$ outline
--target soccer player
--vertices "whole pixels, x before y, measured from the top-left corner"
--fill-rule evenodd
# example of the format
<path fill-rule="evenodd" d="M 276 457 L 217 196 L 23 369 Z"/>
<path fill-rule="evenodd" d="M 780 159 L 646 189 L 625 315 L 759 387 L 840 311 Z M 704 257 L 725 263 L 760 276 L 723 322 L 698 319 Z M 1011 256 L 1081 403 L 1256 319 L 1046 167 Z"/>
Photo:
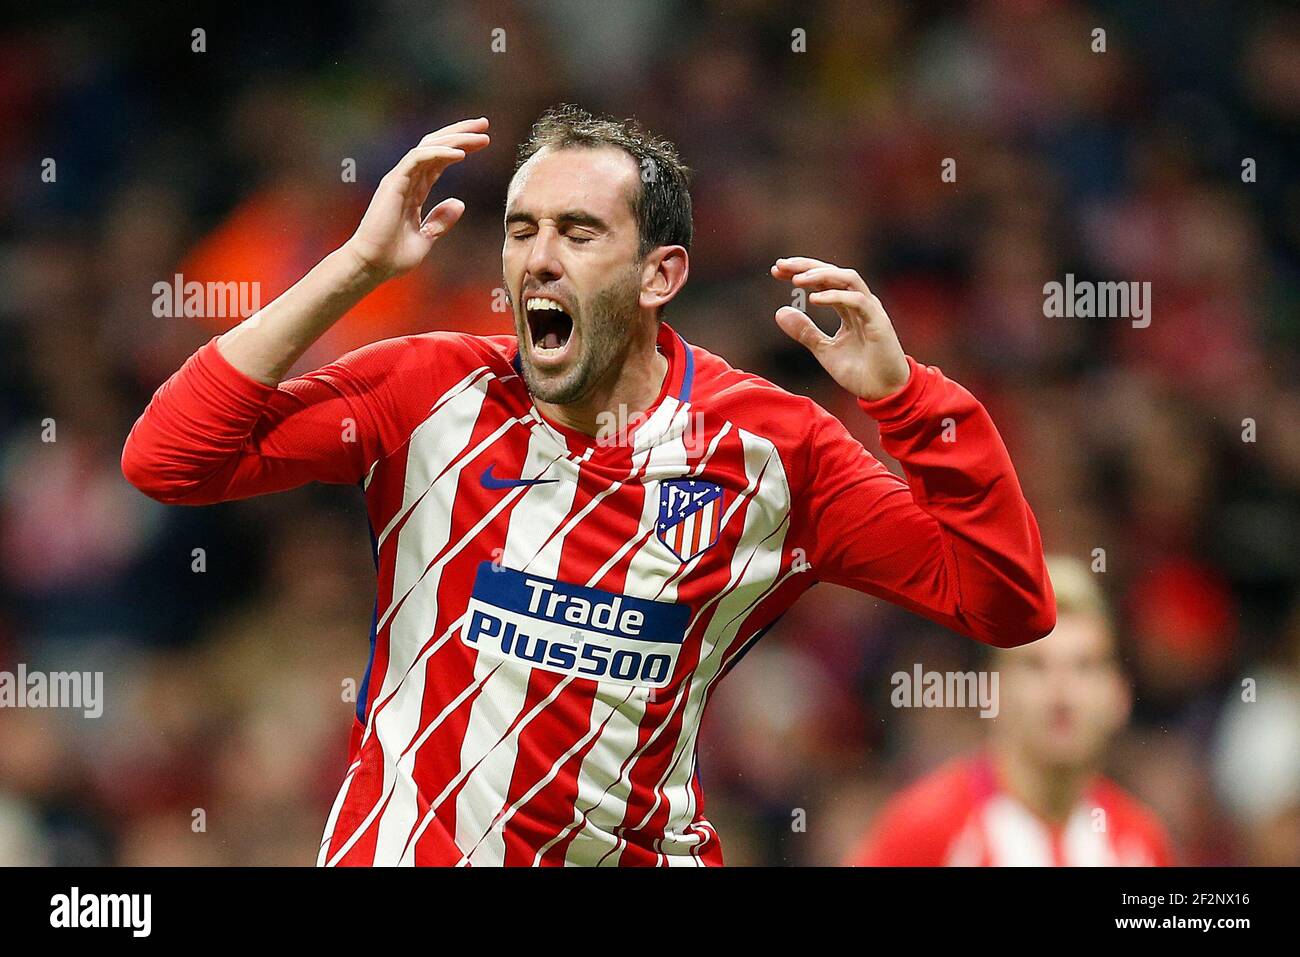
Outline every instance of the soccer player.
<path fill-rule="evenodd" d="M 257 314 L 201 347 L 158 391 L 126 440 L 122 471 L 135 486 L 162 502 L 201 505 L 287 489 L 314 480 L 364 488 L 379 575 L 370 658 L 352 732 L 349 766 L 324 830 L 319 864 L 718 865 L 722 848 L 705 814 L 695 751 L 700 718 L 719 679 L 803 591 L 820 579 L 886 598 L 979 641 L 1016 646 L 1049 633 L 1056 613 L 1037 528 L 1001 439 L 982 405 L 965 389 L 904 353 L 886 312 L 856 271 L 802 256 L 777 260 L 770 273 L 840 314 L 839 332 L 825 336 L 804 312 L 783 306 L 774 317 L 880 425 L 884 447 L 905 465 L 907 483 L 886 470 L 829 412 L 686 342 L 660 315 L 686 282 L 693 226 L 686 170 L 672 145 L 637 126 L 566 106 L 545 113 L 522 146 L 506 200 L 502 264 L 516 334 L 482 337 L 438 331 L 372 343 L 304 376 L 280 381 L 306 348 L 378 283 L 416 267 L 465 211 L 457 198 L 421 209 L 443 170 L 489 144 L 487 119 L 467 119 L 429 134 L 383 178 L 353 237 Z"/>
<path fill-rule="evenodd" d="M 1111 737 L 1126 723 L 1132 699 L 1120 667 L 1110 614 L 1092 572 L 1079 560 L 1053 556 L 1047 560 L 1060 617 L 1050 637 L 1029 646 L 991 652 L 991 665 L 1000 671 L 1000 711 L 993 721 L 991 743 L 979 753 L 954 760 L 913 784 L 887 803 L 846 863 L 863 866 L 1168 866 L 1172 861 L 1168 838 L 1154 814 L 1098 771 Z"/>

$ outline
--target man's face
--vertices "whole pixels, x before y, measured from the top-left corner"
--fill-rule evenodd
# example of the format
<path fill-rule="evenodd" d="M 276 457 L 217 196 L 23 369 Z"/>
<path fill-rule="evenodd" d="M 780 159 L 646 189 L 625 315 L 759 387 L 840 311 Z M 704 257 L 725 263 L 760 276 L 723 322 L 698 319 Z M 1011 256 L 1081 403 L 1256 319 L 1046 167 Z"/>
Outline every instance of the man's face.
<path fill-rule="evenodd" d="M 1001 711 L 998 730 L 1013 746 L 1026 751 L 1035 762 L 1065 768 L 1087 765 L 1100 757 L 1112 734 L 1128 720 L 1129 694 L 1115 656 L 1115 645 L 1103 621 L 1093 615 L 1061 614 L 1051 635 L 1030 644 L 998 653 L 996 664 L 1000 672 Z"/>
<path fill-rule="evenodd" d="M 542 149 L 519 170 L 511 184 L 506 205 L 503 273 L 513 310 L 525 382 L 532 393 L 544 401 L 559 404 L 579 402 L 620 367 L 630 344 L 630 332 L 638 318 L 641 281 L 638 228 L 629 202 L 639 186 L 638 167 L 630 155 L 611 147 Z"/>

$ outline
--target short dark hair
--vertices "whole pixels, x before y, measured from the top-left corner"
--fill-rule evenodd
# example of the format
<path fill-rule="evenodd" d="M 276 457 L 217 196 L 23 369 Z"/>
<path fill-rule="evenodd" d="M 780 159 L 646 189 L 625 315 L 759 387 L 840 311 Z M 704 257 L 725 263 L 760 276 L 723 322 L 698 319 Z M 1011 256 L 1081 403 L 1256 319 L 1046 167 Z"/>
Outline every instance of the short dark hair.
<path fill-rule="evenodd" d="M 692 207 L 689 189 L 690 170 L 681 162 L 674 144 L 648 132 L 634 120 L 596 116 L 573 104 L 562 104 L 545 111 L 534 124 L 527 139 L 519 147 L 515 173 L 533 156 L 546 147 L 554 148 L 610 146 L 621 149 L 632 157 L 638 166 L 640 187 L 630 201 L 639 232 L 638 258 L 642 258 L 657 246 L 678 244 L 689 251 L 693 234 Z"/>

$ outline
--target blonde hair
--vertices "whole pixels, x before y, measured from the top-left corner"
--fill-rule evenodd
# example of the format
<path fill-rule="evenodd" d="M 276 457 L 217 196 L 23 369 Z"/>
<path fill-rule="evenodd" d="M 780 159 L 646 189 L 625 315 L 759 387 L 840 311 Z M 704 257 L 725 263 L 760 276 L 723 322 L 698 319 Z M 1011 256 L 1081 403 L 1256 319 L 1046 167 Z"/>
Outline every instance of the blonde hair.
<path fill-rule="evenodd" d="M 1111 610 L 1095 574 L 1091 570 L 1088 564 L 1076 557 L 1056 554 L 1047 556 L 1046 563 L 1055 594 L 1058 613 L 1094 616 L 1103 620 L 1109 630 L 1112 624 Z"/>

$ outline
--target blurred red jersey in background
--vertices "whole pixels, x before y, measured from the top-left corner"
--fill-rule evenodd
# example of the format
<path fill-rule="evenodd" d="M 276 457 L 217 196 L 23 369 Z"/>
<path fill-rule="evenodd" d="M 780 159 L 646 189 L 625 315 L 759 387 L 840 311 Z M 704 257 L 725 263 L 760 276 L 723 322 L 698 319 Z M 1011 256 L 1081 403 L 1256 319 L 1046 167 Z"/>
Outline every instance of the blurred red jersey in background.
<path fill-rule="evenodd" d="M 885 807 L 846 863 L 853 866 L 1169 866 L 1173 860 L 1164 828 L 1148 809 L 1113 782 L 1098 774 L 1064 822 L 1048 822 L 1004 789 L 990 754 L 983 752 L 949 762 L 896 795 Z"/>

